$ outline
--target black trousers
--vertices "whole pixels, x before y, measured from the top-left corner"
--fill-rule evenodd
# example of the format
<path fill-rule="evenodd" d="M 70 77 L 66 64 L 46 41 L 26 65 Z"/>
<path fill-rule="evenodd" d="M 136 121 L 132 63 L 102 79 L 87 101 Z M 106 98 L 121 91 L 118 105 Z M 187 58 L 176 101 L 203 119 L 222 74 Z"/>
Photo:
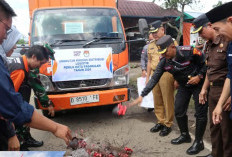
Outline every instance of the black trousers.
<path fill-rule="evenodd" d="M 195 115 L 196 119 L 202 120 L 206 120 L 207 122 L 207 118 L 208 106 L 207 101 L 205 105 L 199 104 L 199 94 L 201 90 L 202 86 L 202 84 L 200 84 L 192 87 L 188 87 L 181 85 L 179 87 L 177 93 L 175 97 L 175 105 L 174 103 L 175 109 L 175 115 L 177 118 L 181 118 L 187 115 L 187 111 L 191 97 L 193 96 L 194 103 L 195 107 Z"/>

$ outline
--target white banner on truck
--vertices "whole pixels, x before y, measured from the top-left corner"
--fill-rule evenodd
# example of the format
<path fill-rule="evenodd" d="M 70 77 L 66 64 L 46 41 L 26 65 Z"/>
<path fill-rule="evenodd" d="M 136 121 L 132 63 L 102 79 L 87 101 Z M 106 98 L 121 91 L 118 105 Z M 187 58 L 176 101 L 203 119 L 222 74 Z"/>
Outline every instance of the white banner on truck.
<path fill-rule="evenodd" d="M 82 80 L 95 79 L 112 78 L 113 76 L 112 50 L 112 48 L 89 48 L 87 49 L 59 49 L 55 50 L 55 58 L 56 60 L 52 66 L 52 79 L 54 82 L 61 81 Z"/>

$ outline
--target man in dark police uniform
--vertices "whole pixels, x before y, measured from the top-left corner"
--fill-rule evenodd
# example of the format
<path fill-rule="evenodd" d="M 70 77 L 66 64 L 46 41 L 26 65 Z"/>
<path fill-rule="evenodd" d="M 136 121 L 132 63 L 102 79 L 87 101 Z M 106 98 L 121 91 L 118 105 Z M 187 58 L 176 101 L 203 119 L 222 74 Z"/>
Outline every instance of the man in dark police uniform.
<path fill-rule="evenodd" d="M 202 140 L 205 130 L 207 122 L 207 113 L 208 107 L 207 103 L 203 105 L 199 103 L 199 94 L 201 90 L 206 70 L 204 54 L 203 54 L 197 49 L 190 46 L 180 46 L 176 47 L 172 38 L 169 34 L 157 40 L 156 44 L 158 48 L 158 52 L 163 56 L 154 72 L 152 77 L 142 92 L 141 96 L 131 103 L 130 105 L 138 104 L 142 101 L 143 97 L 147 95 L 153 88 L 157 83 L 161 77 L 164 72 L 166 71 L 172 74 L 174 78 L 179 84 L 178 92 L 177 92 L 175 100 L 175 115 L 181 134 L 178 138 L 171 140 L 171 143 L 174 144 L 191 143 L 191 139 L 188 128 L 188 118 L 186 114 L 191 96 L 193 95 L 193 98 L 195 102 L 195 107 L 196 111 L 195 115 L 196 119 L 196 123 L 195 140 L 192 146 L 187 150 L 187 154 L 196 154 L 205 148 Z"/>
<path fill-rule="evenodd" d="M 207 99 L 207 93 L 208 95 L 209 112 L 210 120 L 210 126 L 212 149 L 212 153 L 206 157 L 218 157 L 220 156 L 225 157 L 229 157 L 232 152 L 232 146 L 230 143 L 232 128 L 232 122 L 229 118 L 228 105 L 227 106 L 222 113 L 222 117 L 223 117 L 221 125 L 214 125 L 211 118 L 212 117 L 212 113 L 216 106 L 222 92 L 223 87 L 228 71 L 226 56 L 227 54 L 228 41 L 226 41 L 224 36 L 220 35 L 213 29 L 211 24 L 205 14 L 203 14 L 196 18 L 193 22 L 195 29 L 192 33 L 199 33 L 200 36 L 206 40 L 208 40 L 205 47 L 207 70 L 205 81 L 199 96 L 199 103 L 204 104 Z M 208 93 L 209 90 L 209 95 Z"/>

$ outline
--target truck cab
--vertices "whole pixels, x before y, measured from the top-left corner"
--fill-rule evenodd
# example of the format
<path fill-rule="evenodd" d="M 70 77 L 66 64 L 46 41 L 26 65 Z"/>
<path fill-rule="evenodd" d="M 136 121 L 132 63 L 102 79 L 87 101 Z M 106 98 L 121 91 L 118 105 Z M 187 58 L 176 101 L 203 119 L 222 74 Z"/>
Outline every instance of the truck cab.
<path fill-rule="evenodd" d="M 40 68 L 40 79 L 48 94 L 49 99 L 54 103 L 54 107 L 55 111 L 77 108 L 115 104 L 130 100 L 130 91 L 128 87 L 129 81 L 129 70 L 128 49 L 123 25 L 118 11 L 116 7 L 115 2 L 107 0 L 101 0 L 96 4 L 97 0 L 88 0 L 86 4 L 79 4 L 80 0 L 72 0 L 72 4 L 64 4 L 60 3 L 55 5 L 53 0 L 48 4 L 42 4 L 43 0 L 29 0 L 29 4 L 31 13 L 30 45 L 40 45 L 47 43 L 52 47 L 55 52 L 55 60 L 51 60 Z M 38 99 L 35 96 L 36 107 L 43 110 L 45 115 L 47 108 L 43 108 Z"/>

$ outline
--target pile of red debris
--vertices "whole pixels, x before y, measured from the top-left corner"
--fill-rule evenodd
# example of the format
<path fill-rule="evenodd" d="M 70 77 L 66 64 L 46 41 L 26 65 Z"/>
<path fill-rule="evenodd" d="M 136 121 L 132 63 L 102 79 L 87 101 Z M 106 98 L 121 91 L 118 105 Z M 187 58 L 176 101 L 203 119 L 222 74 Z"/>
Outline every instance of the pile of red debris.
<path fill-rule="evenodd" d="M 74 137 L 70 142 L 68 146 L 68 148 L 70 148 L 73 150 L 71 154 L 72 154 L 73 157 L 130 157 L 133 151 L 133 150 L 127 147 L 122 148 L 118 148 L 110 146 L 110 144 L 107 144 L 107 146 L 101 146 L 99 142 L 95 145 L 96 144 L 89 144 L 82 138 L 80 138 Z M 83 131 L 82 132 L 83 134 Z"/>

